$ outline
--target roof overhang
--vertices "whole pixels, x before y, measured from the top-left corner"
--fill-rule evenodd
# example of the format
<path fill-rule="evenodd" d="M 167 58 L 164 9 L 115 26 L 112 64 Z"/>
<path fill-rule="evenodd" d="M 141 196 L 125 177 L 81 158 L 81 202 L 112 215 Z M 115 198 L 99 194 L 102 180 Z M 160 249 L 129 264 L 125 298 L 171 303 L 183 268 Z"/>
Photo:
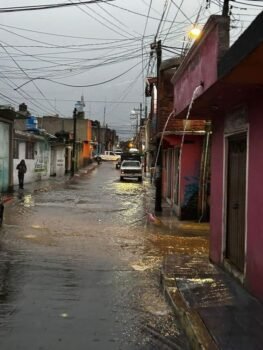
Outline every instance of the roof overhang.
<path fill-rule="evenodd" d="M 186 131 L 183 130 L 179 131 L 168 131 L 160 132 L 155 136 L 158 138 L 160 138 L 163 134 L 164 139 L 168 139 L 166 140 L 173 138 L 175 136 L 192 135 L 205 135 L 206 133 L 206 131 L 204 130 L 198 130 L 200 131 L 195 130 L 191 131 Z"/>
<path fill-rule="evenodd" d="M 28 132 L 21 131 L 19 130 L 15 130 L 15 138 L 27 141 L 34 141 L 32 142 L 41 141 L 45 141 L 45 137 Z"/>
<path fill-rule="evenodd" d="M 215 114 L 221 113 L 226 111 L 234 106 L 241 105 L 246 101 L 258 97 L 262 98 L 263 88 L 263 72 L 262 68 L 263 56 L 263 11 L 236 42 L 227 52 L 223 58 L 219 61 L 218 68 L 218 80 L 203 93 L 194 100 L 190 115 L 190 119 L 205 119 L 210 118 Z M 185 118 L 187 114 L 188 108 L 186 108 L 175 117 L 179 118 Z"/>
<path fill-rule="evenodd" d="M 4 106 L 0 106 L 0 119 L 3 120 L 7 120 L 12 122 L 15 118 L 16 117 L 16 113 L 13 108 L 10 107 L 10 108 Z"/>

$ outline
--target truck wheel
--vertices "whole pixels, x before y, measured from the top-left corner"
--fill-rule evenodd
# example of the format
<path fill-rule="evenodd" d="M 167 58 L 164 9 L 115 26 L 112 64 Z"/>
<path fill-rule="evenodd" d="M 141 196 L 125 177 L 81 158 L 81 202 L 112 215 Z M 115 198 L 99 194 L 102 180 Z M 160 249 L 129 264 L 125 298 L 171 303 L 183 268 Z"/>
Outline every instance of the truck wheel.
<path fill-rule="evenodd" d="M 121 175 L 120 177 L 120 181 L 123 181 L 123 177 Z"/>
<path fill-rule="evenodd" d="M 138 181 L 141 182 L 142 182 L 142 177 L 138 177 Z"/>

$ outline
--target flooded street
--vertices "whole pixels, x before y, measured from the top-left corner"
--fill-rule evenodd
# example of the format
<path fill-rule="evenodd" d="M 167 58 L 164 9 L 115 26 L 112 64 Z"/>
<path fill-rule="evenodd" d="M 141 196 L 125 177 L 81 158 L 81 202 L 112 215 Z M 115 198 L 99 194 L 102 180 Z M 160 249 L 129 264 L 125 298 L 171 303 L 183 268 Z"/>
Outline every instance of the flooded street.
<path fill-rule="evenodd" d="M 164 253 L 177 248 L 172 246 L 170 235 L 164 232 L 162 236 L 157 225 L 147 222 L 147 214 L 153 204 L 153 189 L 148 180 L 141 183 L 130 181 L 119 182 L 119 172 L 114 168 L 114 164 L 105 162 L 88 174 L 82 174 L 70 182 L 62 183 L 53 189 L 32 192 L 27 184 L 23 193 L 6 206 L 5 221 L 0 233 L 0 349 L 7 350 L 21 349 L 25 350 L 84 349 L 188 349 L 187 340 L 178 327 L 177 321 L 160 291 L 160 268 Z"/>

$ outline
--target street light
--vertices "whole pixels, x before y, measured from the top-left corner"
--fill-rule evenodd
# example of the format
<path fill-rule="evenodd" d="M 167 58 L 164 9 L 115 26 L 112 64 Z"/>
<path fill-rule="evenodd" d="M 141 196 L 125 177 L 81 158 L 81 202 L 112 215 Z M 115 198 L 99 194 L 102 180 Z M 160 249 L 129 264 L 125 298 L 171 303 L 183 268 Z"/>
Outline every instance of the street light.
<path fill-rule="evenodd" d="M 138 117 L 139 115 L 138 110 L 137 112 L 134 108 L 130 113 L 130 116 L 132 120 L 136 120 L 135 133 L 135 139 L 134 141 L 136 145 L 137 148 L 138 144 L 137 146 L 138 141 L 137 143 L 138 135 Z"/>
<path fill-rule="evenodd" d="M 138 109 L 134 108 L 130 113 L 131 120 L 132 119 L 136 119 L 136 147 L 139 148 L 140 141 L 139 138 L 139 130 L 141 122 L 143 109 L 142 108 L 142 103 L 140 103 L 140 108 Z"/>
<path fill-rule="evenodd" d="M 194 40 L 200 37 L 201 33 L 201 28 L 196 25 L 194 25 L 188 33 L 188 36 L 192 39 Z"/>

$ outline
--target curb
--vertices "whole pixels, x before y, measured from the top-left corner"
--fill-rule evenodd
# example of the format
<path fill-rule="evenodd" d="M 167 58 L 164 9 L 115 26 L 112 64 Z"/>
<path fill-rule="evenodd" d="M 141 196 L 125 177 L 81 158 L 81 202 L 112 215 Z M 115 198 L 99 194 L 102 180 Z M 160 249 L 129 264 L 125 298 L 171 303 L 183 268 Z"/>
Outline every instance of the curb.
<path fill-rule="evenodd" d="M 171 279 L 165 277 L 165 273 L 162 267 L 160 281 L 162 289 L 166 299 L 178 317 L 181 324 L 191 344 L 193 350 L 199 350 L 220 350 L 219 349 L 215 342 L 201 318 L 197 311 L 190 307 L 184 299 L 176 285 L 176 282 L 173 278 L 173 286 L 168 286 L 171 285 Z"/>

